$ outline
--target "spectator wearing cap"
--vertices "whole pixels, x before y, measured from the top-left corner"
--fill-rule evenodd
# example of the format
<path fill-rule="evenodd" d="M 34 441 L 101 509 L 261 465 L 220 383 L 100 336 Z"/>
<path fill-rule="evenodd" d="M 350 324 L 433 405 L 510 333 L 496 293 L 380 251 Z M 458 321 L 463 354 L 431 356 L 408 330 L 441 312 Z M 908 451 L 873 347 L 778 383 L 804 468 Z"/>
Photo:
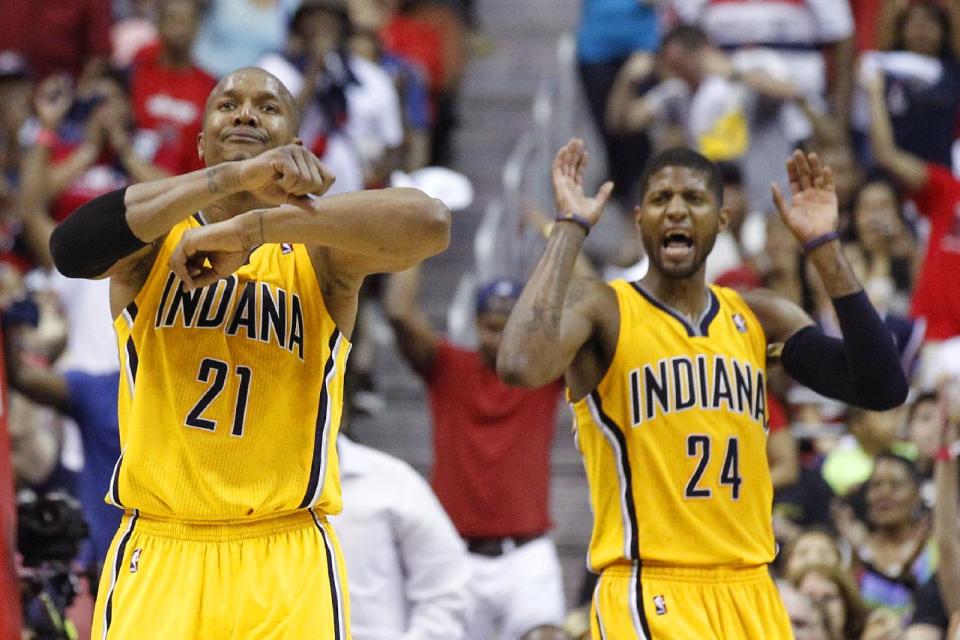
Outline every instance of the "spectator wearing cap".
<path fill-rule="evenodd" d="M 484 640 L 499 632 L 500 637 L 516 638 L 537 625 L 561 624 L 564 613 L 561 573 L 555 545 L 546 534 L 550 528 L 548 492 L 550 475 L 549 456 L 562 386 L 560 381 L 534 390 L 507 387 L 496 375 L 495 364 L 503 327 L 521 290 L 519 283 L 501 279 L 482 287 L 477 296 L 478 349 L 468 350 L 455 346 L 439 335 L 416 303 L 419 286 L 419 270 L 413 269 L 389 277 L 384 307 L 396 333 L 397 346 L 409 364 L 426 382 L 434 430 L 433 488 L 467 545 L 472 568 L 470 586 L 474 600 L 474 622 L 466 638 Z"/>

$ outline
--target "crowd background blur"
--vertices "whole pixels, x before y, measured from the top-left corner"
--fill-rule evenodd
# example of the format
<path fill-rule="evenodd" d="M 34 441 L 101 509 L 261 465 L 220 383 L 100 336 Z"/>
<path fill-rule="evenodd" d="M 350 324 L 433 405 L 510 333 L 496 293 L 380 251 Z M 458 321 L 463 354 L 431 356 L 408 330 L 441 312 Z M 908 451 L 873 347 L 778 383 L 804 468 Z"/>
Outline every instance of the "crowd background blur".
<path fill-rule="evenodd" d="M 382 187 L 432 166 L 452 167 L 474 180 L 475 204 L 455 217 L 452 249 L 428 263 L 419 276 L 421 309 L 449 353 L 484 353 L 484 328 L 474 322 L 477 298 L 495 281 L 523 281 L 538 256 L 552 212 L 547 167 L 557 147 L 574 133 L 588 139 L 590 181 L 616 180 L 616 198 L 587 245 L 582 269 L 602 277 L 638 278 L 647 267 L 632 222 L 637 179 L 650 153 L 677 144 L 692 146 L 720 164 L 731 225 L 719 237 L 706 269 L 711 282 L 740 289 L 768 287 L 801 304 L 827 333 L 840 334 L 828 297 L 771 205 L 770 182 L 786 183 L 784 160 L 795 146 L 817 151 L 835 173 L 845 250 L 898 345 L 913 391 L 906 407 L 883 413 L 849 409 L 795 384 L 770 360 L 768 455 L 775 487 L 774 528 L 782 550 L 774 568 L 798 638 L 841 640 L 955 640 L 960 624 L 960 533 L 956 433 L 960 410 L 960 2 L 952 0 L 530 0 L 14 0 L 0 3 L 0 306 L 6 377 L 0 383 L 0 640 L 18 638 L 21 621 L 39 637 L 86 637 L 91 592 L 120 514 L 101 500 L 119 453 L 116 413 L 118 363 L 105 282 L 70 281 L 53 272 L 47 245 L 51 229 L 79 205 L 118 186 L 199 168 L 196 144 L 207 95 L 219 77 L 240 66 L 261 65 L 281 78 L 301 103 L 301 138 L 337 175 L 336 191 Z M 508 509 L 443 514 L 459 501 L 455 465 L 517 445 L 515 437 L 481 435 L 486 420 L 529 427 L 536 421 L 493 402 L 479 411 L 427 416 L 428 395 L 455 385 L 458 372 L 441 367 L 426 372 L 403 339 L 398 312 L 373 278 L 365 287 L 348 383 L 352 438 L 396 454 L 430 477 L 438 504 L 407 467 L 362 448 L 355 451 L 378 464 L 345 472 L 357 486 L 391 486 L 397 500 L 368 501 L 354 516 L 359 530 L 397 548 L 357 568 L 358 583 L 392 595 L 393 631 L 361 619 L 354 624 L 356 638 L 393 637 L 444 619 L 443 638 L 469 637 L 478 608 L 478 555 L 513 552 L 552 529 L 557 551 L 543 555 L 545 573 L 562 560 L 568 616 L 529 630 L 528 638 L 582 638 L 593 583 L 580 569 L 590 526 L 585 484 L 568 431 L 570 417 L 562 411 L 551 435 L 556 388 L 536 427 L 536 478 L 533 529 L 510 529 L 517 517 L 477 533 L 463 519 L 506 518 Z M 396 504 L 407 496 L 399 477 L 425 511 L 398 520 Z M 475 380 L 489 379 L 482 357 L 471 365 Z M 448 439 L 468 426 L 478 444 Z M 418 287 L 405 300 L 411 314 Z"/>

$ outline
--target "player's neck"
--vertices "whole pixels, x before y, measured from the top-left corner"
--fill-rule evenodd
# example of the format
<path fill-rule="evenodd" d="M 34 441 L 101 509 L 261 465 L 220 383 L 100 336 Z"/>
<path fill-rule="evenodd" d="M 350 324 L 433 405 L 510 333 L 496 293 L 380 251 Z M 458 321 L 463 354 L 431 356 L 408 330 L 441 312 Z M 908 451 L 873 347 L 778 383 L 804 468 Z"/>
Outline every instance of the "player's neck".
<path fill-rule="evenodd" d="M 651 294 L 661 302 L 686 316 L 695 320 L 701 316 L 709 303 L 706 287 L 704 270 L 702 266 L 698 272 L 687 278 L 672 278 L 664 276 L 651 267 L 646 274 L 639 283 Z"/>

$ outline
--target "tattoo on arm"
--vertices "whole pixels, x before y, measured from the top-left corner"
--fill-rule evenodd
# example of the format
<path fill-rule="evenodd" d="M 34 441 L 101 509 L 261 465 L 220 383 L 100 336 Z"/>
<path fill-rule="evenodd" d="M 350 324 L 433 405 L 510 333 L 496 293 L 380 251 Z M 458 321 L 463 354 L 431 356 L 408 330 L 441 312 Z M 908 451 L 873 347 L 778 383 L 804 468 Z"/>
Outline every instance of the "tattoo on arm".
<path fill-rule="evenodd" d="M 544 278 L 534 300 L 527 317 L 523 323 L 524 331 L 528 334 L 541 333 L 549 342 L 558 343 L 560 338 L 563 309 L 573 307 L 584 296 L 585 288 L 582 282 L 569 280 L 573 265 L 579 253 L 583 237 L 577 238 L 578 230 L 565 230 L 558 241 L 549 242 L 541 264 L 547 267 Z M 566 278 L 560 278 L 562 273 Z"/>
<path fill-rule="evenodd" d="M 220 167 L 213 167 L 206 170 L 205 174 L 207 179 L 207 186 L 209 194 L 216 194 L 220 192 L 220 187 L 215 179 L 220 170 Z"/>
<path fill-rule="evenodd" d="M 560 328 L 560 324 L 562 316 L 562 308 L 558 307 L 542 307 L 534 306 L 531 310 L 529 315 L 524 325 L 526 331 L 530 333 L 542 332 L 550 341 L 555 342 L 559 341 Z"/>
<path fill-rule="evenodd" d="M 810 254 L 810 258 L 813 262 L 819 274 L 830 297 L 835 298 L 858 292 L 863 288 L 845 257 L 839 243 L 835 241 L 816 249 Z"/>

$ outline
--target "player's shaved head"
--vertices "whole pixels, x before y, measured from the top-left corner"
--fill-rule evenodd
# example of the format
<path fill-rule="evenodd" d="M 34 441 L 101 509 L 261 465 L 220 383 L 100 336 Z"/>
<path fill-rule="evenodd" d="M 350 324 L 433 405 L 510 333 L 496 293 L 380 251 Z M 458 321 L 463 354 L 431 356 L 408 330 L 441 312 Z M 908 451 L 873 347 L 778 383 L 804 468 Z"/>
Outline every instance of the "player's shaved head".
<path fill-rule="evenodd" d="M 245 67 L 236 70 L 227 75 L 219 81 L 209 95 L 205 106 L 204 115 L 205 120 L 215 100 L 219 96 L 241 76 L 260 76 L 264 78 L 268 89 L 275 93 L 285 106 L 292 119 L 291 123 L 292 131 L 296 132 L 299 128 L 300 118 L 300 112 L 299 103 L 286 86 L 273 74 L 259 67 Z"/>

